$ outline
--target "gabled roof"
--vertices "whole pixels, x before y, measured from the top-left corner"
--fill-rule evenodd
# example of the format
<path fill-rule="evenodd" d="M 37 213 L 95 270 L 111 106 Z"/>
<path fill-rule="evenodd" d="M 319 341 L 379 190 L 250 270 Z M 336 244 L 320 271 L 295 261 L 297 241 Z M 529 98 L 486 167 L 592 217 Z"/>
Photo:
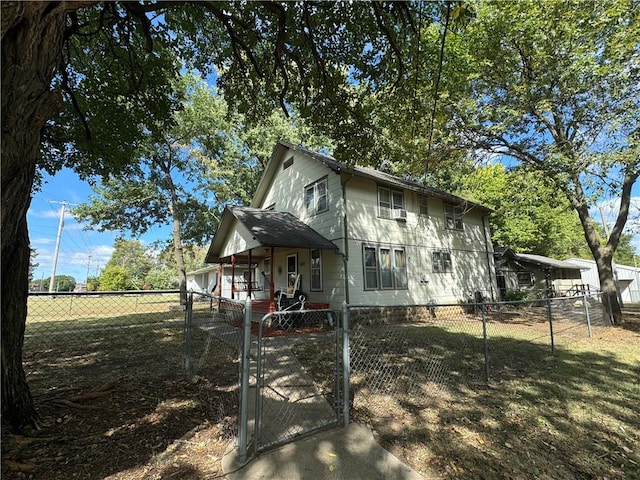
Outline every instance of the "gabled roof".
<path fill-rule="evenodd" d="M 244 207 L 234 206 L 225 208 L 219 227 L 205 259 L 206 263 L 216 263 L 221 260 L 220 256 L 224 241 L 233 227 L 235 219 L 241 223 L 249 232 L 251 236 L 247 243 L 257 242 L 261 247 L 316 248 L 338 250 L 337 246 L 291 214 L 287 212 L 282 212 Z"/>
<path fill-rule="evenodd" d="M 422 195 L 440 198 L 446 202 L 470 208 L 475 208 L 488 213 L 492 210 L 484 206 L 438 189 L 423 185 L 417 182 L 365 167 L 350 165 L 338 161 L 329 155 L 312 151 L 300 146 L 279 141 L 276 145 L 251 202 L 252 207 L 258 205 L 266 194 L 272 179 L 276 172 L 279 165 L 279 160 L 287 150 L 297 151 L 325 165 L 337 173 L 346 173 L 370 179 L 385 185 L 414 191 Z"/>

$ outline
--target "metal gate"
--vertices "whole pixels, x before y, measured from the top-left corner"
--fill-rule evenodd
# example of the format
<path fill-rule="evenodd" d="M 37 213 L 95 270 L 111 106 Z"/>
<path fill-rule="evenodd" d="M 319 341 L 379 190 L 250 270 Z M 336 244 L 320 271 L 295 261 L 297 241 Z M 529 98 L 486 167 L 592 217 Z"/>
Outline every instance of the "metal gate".
<path fill-rule="evenodd" d="M 256 374 L 255 418 L 254 443 L 255 453 L 287 443 L 299 437 L 326 427 L 338 425 L 343 421 L 344 409 L 344 350 L 346 343 L 341 316 L 331 309 L 317 310 L 303 310 L 292 312 L 273 312 L 260 319 L 258 326 Z"/>

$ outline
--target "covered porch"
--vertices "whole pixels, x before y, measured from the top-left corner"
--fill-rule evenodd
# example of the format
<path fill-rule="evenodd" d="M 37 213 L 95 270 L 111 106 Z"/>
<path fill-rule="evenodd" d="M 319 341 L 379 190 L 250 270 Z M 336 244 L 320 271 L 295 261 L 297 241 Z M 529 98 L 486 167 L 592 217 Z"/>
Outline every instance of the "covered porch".
<path fill-rule="evenodd" d="M 300 267 L 307 264 L 306 257 L 301 262 L 299 257 L 307 256 L 309 251 L 331 250 L 337 253 L 338 247 L 330 241 L 289 213 L 235 206 L 225 208 L 220 224 L 205 259 L 206 263 L 217 263 L 221 269 L 224 264 L 231 265 L 232 272 L 231 298 L 237 300 L 253 298 L 253 312 L 264 314 L 282 309 L 284 304 L 291 305 L 291 301 L 301 303 L 296 309 L 311 309 L 328 308 L 330 304 L 310 297 L 310 278 L 306 278 Z M 311 257 L 308 261 L 310 272 L 314 261 Z M 218 293 L 221 297 L 222 284 L 218 284 Z M 245 265 L 244 271 L 239 268 L 236 274 L 236 266 Z"/>

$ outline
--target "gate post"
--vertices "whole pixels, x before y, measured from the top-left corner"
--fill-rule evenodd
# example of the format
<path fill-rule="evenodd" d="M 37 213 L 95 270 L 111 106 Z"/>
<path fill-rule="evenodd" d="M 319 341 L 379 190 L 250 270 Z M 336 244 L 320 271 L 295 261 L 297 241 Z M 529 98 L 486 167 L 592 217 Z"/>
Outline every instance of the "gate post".
<path fill-rule="evenodd" d="M 490 378 L 489 355 L 488 343 L 487 326 L 487 305 L 483 302 L 481 306 L 482 312 L 483 339 L 484 352 L 485 362 L 485 376 L 487 384 L 489 384 Z"/>
<path fill-rule="evenodd" d="M 589 338 L 592 338 L 592 332 L 590 318 L 588 303 L 587 296 L 586 292 L 584 293 L 583 294 L 583 304 L 585 312 L 587 326 L 588 330 L 588 334 Z"/>
<path fill-rule="evenodd" d="M 550 331 L 551 345 L 551 352 L 554 353 L 555 351 L 555 344 L 553 326 L 552 312 L 551 305 L 551 299 L 548 297 L 546 300 L 547 317 L 548 317 Z"/>
<path fill-rule="evenodd" d="M 183 366 L 187 379 L 191 380 L 193 376 L 192 357 L 192 339 L 193 331 L 192 333 L 193 309 L 193 293 L 191 290 L 186 297 L 185 307 L 185 317 L 183 345 Z M 181 297 L 182 293 L 180 293 Z"/>
<path fill-rule="evenodd" d="M 343 427 L 347 427 L 349 424 L 350 412 L 350 352 L 349 335 L 350 327 L 349 308 L 345 300 L 343 301 L 342 314 L 342 353 L 343 357 L 342 361 L 343 365 L 343 394 L 342 398 L 343 408 Z"/>
<path fill-rule="evenodd" d="M 238 435 L 238 454 L 240 465 L 246 464 L 247 456 L 248 418 L 250 363 L 251 328 L 252 310 L 251 298 L 247 295 L 244 311 L 243 336 L 241 362 L 240 408 Z"/>

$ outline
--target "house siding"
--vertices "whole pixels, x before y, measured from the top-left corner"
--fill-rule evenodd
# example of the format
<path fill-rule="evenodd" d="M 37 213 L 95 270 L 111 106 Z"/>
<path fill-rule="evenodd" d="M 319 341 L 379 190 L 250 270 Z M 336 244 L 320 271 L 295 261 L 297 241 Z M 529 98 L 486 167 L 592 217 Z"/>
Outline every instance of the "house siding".
<path fill-rule="evenodd" d="M 240 222 L 236 221 L 234 223 L 234 228 L 231 234 L 221 249 L 221 257 L 233 255 L 236 252 L 240 252 L 252 248 L 259 247 L 259 242 L 255 241 L 248 243 L 244 238 L 252 238 L 250 233 Z"/>
<path fill-rule="evenodd" d="M 290 151 L 281 158 L 275 175 L 262 202 L 255 208 L 266 208 L 275 204 L 275 211 L 289 212 L 308 225 L 329 240 L 340 240 L 343 236 L 343 217 L 342 188 L 339 175 L 325 165 L 298 152 L 293 155 L 293 164 L 283 171 L 282 164 L 292 156 Z M 305 188 L 323 178 L 327 178 L 328 211 L 316 214 L 308 213 L 304 203 L 305 195 Z"/>
<path fill-rule="evenodd" d="M 387 185 L 385 181 L 395 183 L 395 179 L 374 175 L 327 160 L 294 147 L 280 143 L 274 151 L 251 207 L 290 213 L 337 246 L 338 250 L 322 250 L 322 291 L 310 291 L 310 253 L 308 249 L 275 248 L 272 261 L 274 290 L 281 290 L 287 286 L 287 255 L 298 253 L 298 272 L 301 276 L 301 289 L 311 303 L 328 303 L 333 309 L 340 309 L 344 300 L 354 307 L 381 307 L 384 315 L 390 315 L 397 319 L 410 318 L 425 310 L 412 307 L 434 301 L 440 303 L 459 303 L 480 290 L 486 298 L 495 298 L 496 290 L 493 263 L 493 250 L 484 216 L 487 210 L 476 206 L 463 216 L 463 230 L 445 229 L 445 202 L 435 190 L 427 200 L 427 215 L 420 215 L 420 194 L 411 188 Z M 406 288 L 364 290 L 363 245 L 401 247 L 405 253 L 407 276 Z M 407 213 L 406 221 L 378 217 L 378 185 L 403 192 L 403 206 Z M 316 213 L 307 211 L 305 204 L 305 188 L 324 178 L 327 183 L 327 211 Z M 223 233 L 228 237 L 222 248 L 224 256 L 254 248 L 241 225 L 236 224 L 233 231 Z M 441 273 L 433 271 L 432 255 L 435 250 L 451 254 L 451 270 Z M 264 260 L 260 258 L 257 271 L 264 271 Z"/>
<path fill-rule="evenodd" d="M 406 221 L 378 217 L 378 183 L 370 179 L 354 177 L 346 182 L 346 196 L 348 227 L 349 276 L 350 300 L 351 305 L 397 305 L 422 304 L 432 301 L 443 303 L 464 301 L 478 290 L 487 298 L 495 298 L 496 289 L 493 274 L 493 256 L 488 231 L 481 212 L 472 209 L 463 216 L 463 231 L 445 229 L 445 202 L 438 198 L 430 197 L 427 204 L 428 215 L 419 215 L 419 194 L 410 190 L 403 190 L 404 206 L 407 211 Z M 368 290 L 364 289 L 363 245 L 376 246 L 404 247 L 406 253 L 408 285 L 407 289 Z M 450 252 L 452 262 L 452 271 L 439 273 L 433 271 L 432 254 L 436 251 Z"/>

